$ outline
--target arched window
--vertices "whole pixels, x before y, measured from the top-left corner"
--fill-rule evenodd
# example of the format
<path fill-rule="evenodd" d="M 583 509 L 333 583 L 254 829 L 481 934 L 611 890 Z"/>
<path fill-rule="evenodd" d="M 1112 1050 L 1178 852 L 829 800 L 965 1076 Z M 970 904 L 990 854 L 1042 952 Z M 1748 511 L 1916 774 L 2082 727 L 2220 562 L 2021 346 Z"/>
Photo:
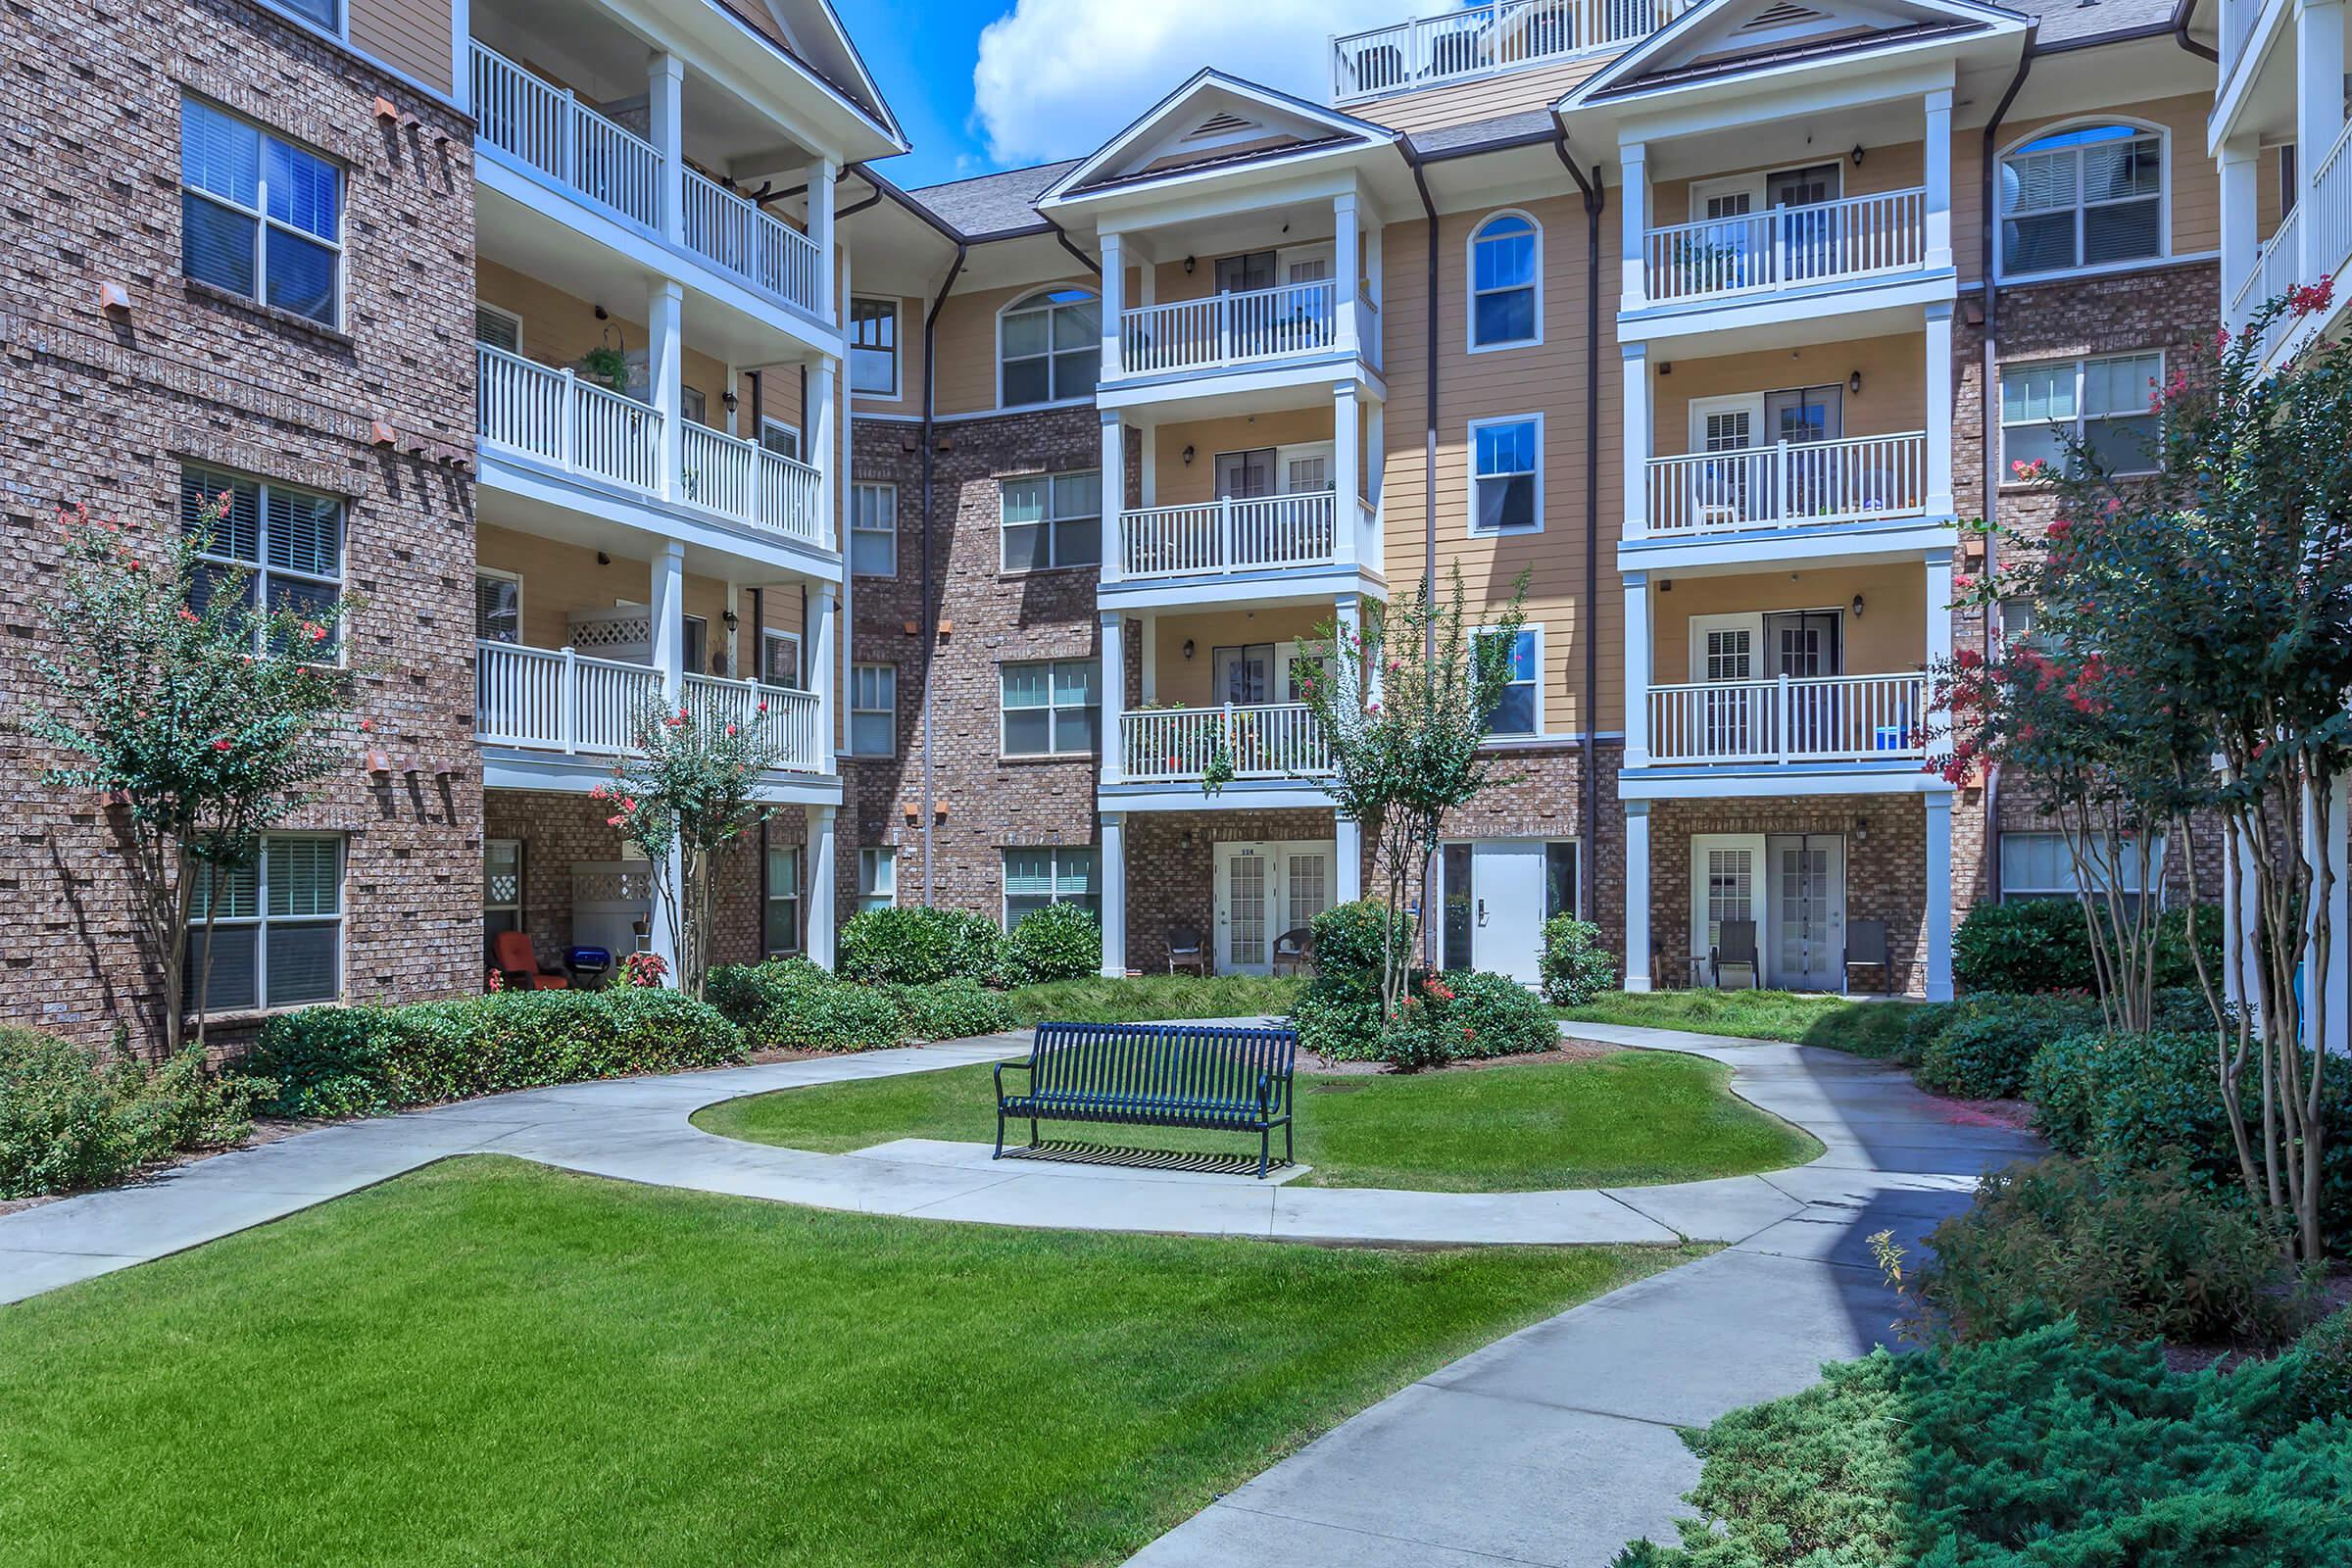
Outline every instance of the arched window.
<path fill-rule="evenodd" d="M 1541 229 L 1533 220 L 1519 212 L 1494 214 L 1474 231 L 1470 243 L 1469 346 L 1474 350 L 1525 345 L 1541 342 Z"/>
<path fill-rule="evenodd" d="M 2166 252 L 2164 225 L 2164 136 L 2157 130 L 2120 122 L 2068 126 L 2039 135 L 2003 157 L 2000 168 L 2002 272 L 2011 275 L 2060 271 L 2162 257 Z"/>
<path fill-rule="evenodd" d="M 1000 319 L 1000 406 L 1012 407 L 1088 398 L 1094 395 L 1101 364 L 1101 307 L 1097 297 L 1077 287 L 1061 287 L 1033 294 L 1008 309 Z"/>

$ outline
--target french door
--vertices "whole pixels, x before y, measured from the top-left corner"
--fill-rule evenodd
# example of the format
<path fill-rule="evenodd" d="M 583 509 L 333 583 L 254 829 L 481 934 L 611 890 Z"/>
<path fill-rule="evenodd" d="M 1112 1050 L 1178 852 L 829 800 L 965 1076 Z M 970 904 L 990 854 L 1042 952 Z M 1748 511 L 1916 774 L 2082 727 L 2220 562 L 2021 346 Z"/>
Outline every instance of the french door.
<path fill-rule="evenodd" d="M 1275 940 L 1286 932 L 1303 928 L 1335 901 L 1336 848 L 1333 840 L 1216 844 L 1213 857 L 1215 895 L 1215 957 L 1218 973 L 1270 973 Z"/>
<path fill-rule="evenodd" d="M 1844 944 L 1844 838 L 1836 834 L 1774 834 L 1766 839 L 1770 881 L 1766 958 L 1773 987 L 1795 991 L 1842 990 Z"/>

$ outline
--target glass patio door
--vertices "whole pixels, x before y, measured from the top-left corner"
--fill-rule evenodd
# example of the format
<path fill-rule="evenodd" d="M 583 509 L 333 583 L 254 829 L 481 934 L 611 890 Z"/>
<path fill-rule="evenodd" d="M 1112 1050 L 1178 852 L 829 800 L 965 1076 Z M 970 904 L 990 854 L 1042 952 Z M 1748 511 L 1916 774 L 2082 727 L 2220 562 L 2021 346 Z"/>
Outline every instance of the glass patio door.
<path fill-rule="evenodd" d="M 1840 989 L 1843 963 L 1843 837 L 1833 834 L 1770 835 L 1767 856 L 1772 877 L 1767 954 L 1773 987 L 1794 991 L 1820 991 Z"/>

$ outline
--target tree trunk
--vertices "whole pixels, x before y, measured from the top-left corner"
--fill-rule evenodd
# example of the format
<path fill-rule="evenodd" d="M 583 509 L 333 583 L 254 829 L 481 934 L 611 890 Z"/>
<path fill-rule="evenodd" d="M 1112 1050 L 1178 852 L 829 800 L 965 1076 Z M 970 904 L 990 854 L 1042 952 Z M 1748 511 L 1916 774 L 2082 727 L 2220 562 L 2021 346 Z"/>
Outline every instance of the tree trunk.
<path fill-rule="evenodd" d="M 166 924 L 163 960 L 164 980 L 165 1039 L 167 1059 L 176 1057 L 181 1046 L 186 979 L 186 942 L 194 885 L 183 854 L 176 858 L 176 873 L 167 902 L 161 905 L 170 911 Z M 162 864 L 160 851 L 155 859 L 155 869 L 160 874 Z"/>

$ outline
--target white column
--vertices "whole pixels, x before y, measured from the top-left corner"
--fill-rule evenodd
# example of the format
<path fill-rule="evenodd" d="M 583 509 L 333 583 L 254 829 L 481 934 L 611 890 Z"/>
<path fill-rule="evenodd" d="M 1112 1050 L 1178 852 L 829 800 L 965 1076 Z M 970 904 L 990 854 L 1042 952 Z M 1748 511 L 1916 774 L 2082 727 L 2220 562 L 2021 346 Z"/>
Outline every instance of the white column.
<path fill-rule="evenodd" d="M 2296 230 L 2300 252 L 2297 281 L 2310 284 L 2341 259 L 2323 254 L 2326 239 L 2315 204 L 2309 200 L 2321 166 L 2344 125 L 2344 13 L 2342 0 L 2299 0 L 2295 10 L 2297 89 L 2296 112 L 2298 205 L 2303 214 Z"/>
<path fill-rule="evenodd" d="M 1926 407 L 1925 502 L 1930 520 L 1953 515 L 1953 425 L 1955 387 L 1953 348 L 1953 304 L 1947 301 L 1928 305 L 1926 313 Z"/>
<path fill-rule="evenodd" d="M 1351 903 L 1362 899 L 1362 838 L 1360 824 L 1353 819 L 1343 815 L 1335 818 L 1335 902 Z"/>
<path fill-rule="evenodd" d="M 1102 734 L 1100 779 L 1102 784 L 1115 784 L 1123 781 L 1123 717 L 1125 697 L 1123 634 L 1123 621 L 1120 612 L 1104 611 L 1101 612 L 1102 704 L 1101 709 Z"/>
<path fill-rule="evenodd" d="M 1362 605 L 1360 596 L 1352 593 L 1335 596 L 1335 621 L 1342 635 L 1343 645 L 1352 644 L 1360 650 L 1363 644 Z M 1374 670 L 1368 667 L 1365 671 L 1364 700 L 1367 706 L 1376 699 L 1368 687 Z M 1348 650 L 1345 646 L 1331 650 L 1335 660 L 1342 658 Z"/>
<path fill-rule="evenodd" d="M 1636 142 L 1621 146 L 1619 190 L 1623 283 L 1621 308 L 1626 311 L 1638 311 L 1645 303 L 1644 260 L 1646 251 L 1647 201 L 1645 144 Z"/>
<path fill-rule="evenodd" d="M 649 59 L 648 79 L 649 138 L 662 157 L 659 172 L 659 232 L 673 244 L 683 244 L 683 203 L 685 161 L 682 144 L 682 96 L 684 66 L 681 58 L 658 51 Z"/>
<path fill-rule="evenodd" d="M 1102 956 L 1101 973 L 1106 978 L 1123 978 L 1127 971 L 1125 901 L 1126 879 L 1124 829 L 1126 812 L 1118 811 L 1101 812 L 1101 843 L 1099 858 L 1102 883 Z"/>
<path fill-rule="evenodd" d="M 817 513 L 820 548 L 846 549 L 846 532 L 839 519 L 840 496 L 835 401 L 837 361 L 830 355 L 820 355 L 809 365 L 808 378 L 808 407 L 804 416 L 807 428 L 807 457 L 818 473 Z"/>
<path fill-rule="evenodd" d="M 1650 917 L 1650 802 L 1629 800 L 1623 804 L 1626 816 L 1626 858 L 1625 891 L 1626 921 L 1624 989 L 1629 992 L 1646 992 L 1651 989 Z"/>
<path fill-rule="evenodd" d="M 1127 506 L 1125 481 L 1124 429 L 1119 412 L 1103 411 L 1100 414 L 1101 427 L 1100 490 L 1102 501 L 1102 531 L 1100 581 L 1106 583 L 1122 580 L 1121 514 Z"/>
<path fill-rule="evenodd" d="M 1952 88 L 1946 87 L 1928 92 L 1925 103 L 1925 265 L 1931 269 L 1953 267 L 1952 230 Z"/>
<path fill-rule="evenodd" d="M 1156 688 L 1158 642 L 1156 613 L 1146 612 L 1141 618 L 1142 657 L 1141 662 L 1141 700 L 1148 705 L 1157 702 Z"/>
<path fill-rule="evenodd" d="M 1643 767 L 1649 764 L 1648 693 L 1651 677 L 1651 635 L 1649 596 L 1646 572 L 1622 573 L 1624 591 L 1625 736 L 1623 766 L 1630 769 Z"/>
<path fill-rule="evenodd" d="M 1647 536 L 1647 460 L 1652 454 L 1653 438 L 1651 428 L 1652 387 L 1646 344 L 1621 345 L 1622 384 L 1621 448 L 1624 485 L 1622 534 L 1628 541 Z"/>
<path fill-rule="evenodd" d="M 1943 1003 L 1953 998 L 1951 967 L 1952 912 L 1951 819 L 1953 793 L 1940 789 L 1925 797 L 1927 815 L 1925 970 L 1926 1000 Z"/>
<path fill-rule="evenodd" d="M 835 964 L 835 930 L 838 902 L 835 834 L 837 808 L 831 805 L 810 805 L 804 807 L 807 828 L 803 894 L 806 912 L 806 956 L 821 967 L 830 970 Z"/>
<path fill-rule="evenodd" d="M 1932 705 L 1939 668 L 1949 662 L 1953 649 L 1953 564 L 1950 550 L 1930 551 L 1926 559 L 1926 615 L 1925 640 L 1926 687 L 1922 699 Z M 1949 717 L 1942 709 L 1931 706 L 1923 717 L 1930 735 L 1940 731 Z"/>
<path fill-rule="evenodd" d="M 2249 137 L 2224 144 L 2220 164 L 2220 274 L 2221 304 L 2224 319 L 2234 333 L 2239 323 L 2230 313 L 2238 291 L 2255 270 L 2259 250 L 2259 142 Z"/>
<path fill-rule="evenodd" d="M 1334 455 L 1333 461 L 1334 498 L 1333 544 L 1338 563 L 1344 565 L 1355 564 L 1359 537 L 1359 499 L 1362 492 L 1362 447 L 1357 387 L 1351 379 L 1335 384 L 1333 398 Z"/>
<path fill-rule="evenodd" d="M 832 676 L 837 660 L 836 641 L 838 619 L 835 603 L 836 586 L 828 582 L 817 583 L 808 605 L 810 618 L 808 674 L 817 699 L 817 736 L 819 771 L 834 773 L 839 743 L 838 722 L 844 705 L 840 700 L 840 684 Z"/>
<path fill-rule="evenodd" d="M 826 321 L 838 323 L 842 319 L 841 301 L 836 297 L 835 194 L 839 166 L 833 159 L 819 157 L 807 165 L 807 232 L 814 247 L 817 260 L 817 297 L 813 313 Z"/>
<path fill-rule="evenodd" d="M 684 626 L 682 610 L 684 550 L 681 542 L 665 541 L 651 563 L 648 599 L 650 653 L 665 703 L 682 702 Z M 662 960 L 674 986 L 679 974 L 679 956 L 670 923 L 658 899 L 649 923 L 652 951 Z M 682 859 L 674 844 L 654 870 L 674 894 L 682 887 Z"/>
<path fill-rule="evenodd" d="M 1122 235 L 1114 230 L 1101 233 L 1099 241 L 1102 254 L 1100 316 L 1101 351 L 1100 378 L 1107 381 L 1121 374 L 1123 334 L 1121 318 L 1125 306 L 1126 263 Z"/>
<path fill-rule="evenodd" d="M 660 452 L 659 492 L 664 499 L 676 496 L 680 483 L 683 432 L 682 368 L 682 285 L 675 280 L 661 279 L 650 285 L 648 305 L 648 390 L 660 420 Z"/>
<path fill-rule="evenodd" d="M 1356 354 L 1362 339 L 1357 314 L 1360 266 L 1357 195 L 1351 190 L 1335 195 L 1333 202 L 1335 230 L 1333 271 L 1336 288 L 1336 350 L 1345 355 Z"/>

